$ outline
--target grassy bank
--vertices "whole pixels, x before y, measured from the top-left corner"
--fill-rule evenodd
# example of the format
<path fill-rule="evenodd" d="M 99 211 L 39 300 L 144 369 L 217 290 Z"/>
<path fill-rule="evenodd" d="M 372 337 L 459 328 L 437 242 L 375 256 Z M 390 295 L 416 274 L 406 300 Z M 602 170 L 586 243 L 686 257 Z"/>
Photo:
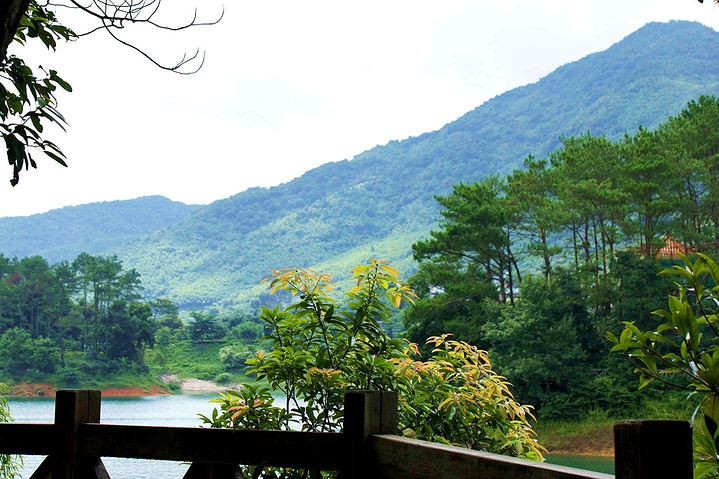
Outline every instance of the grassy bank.
<path fill-rule="evenodd" d="M 539 421 L 535 427 L 539 443 L 547 449 L 548 453 L 555 454 L 589 455 L 596 456 L 613 456 L 613 426 L 616 420 L 608 418 L 598 419 L 589 418 L 581 421 L 571 422 L 564 422 L 555 420 Z"/>
<path fill-rule="evenodd" d="M 674 420 L 689 420 L 696 405 L 685 398 L 684 394 L 672 392 L 663 396 L 644 400 L 640 406 L 634 408 L 637 412 L 629 412 L 625 415 L 611 415 L 605 411 L 596 410 L 590 411 L 584 419 L 577 421 L 565 421 L 553 419 L 539 419 L 534 426 L 540 444 L 545 447 L 550 454 L 562 454 L 604 456 L 613 456 L 613 427 L 616 422 L 633 419 Z"/>
<path fill-rule="evenodd" d="M 255 380 L 244 374 L 245 366 L 243 361 L 254 352 L 248 349 L 246 353 L 233 358 L 229 361 L 221 361 L 221 349 L 229 347 L 230 343 L 224 341 L 206 342 L 195 342 L 187 340 L 183 340 L 149 350 L 145 353 L 145 362 L 151 375 L 158 378 L 166 374 L 172 374 L 181 379 L 192 378 L 215 382 L 219 384 L 236 384 L 242 382 L 251 382 Z"/>
<path fill-rule="evenodd" d="M 176 393 L 180 391 L 180 385 L 176 382 L 166 383 L 160 379 L 166 375 L 172 375 L 174 380 L 198 379 L 224 385 L 236 384 L 243 382 L 254 382 L 254 378 L 244 375 L 245 359 L 253 354 L 256 347 L 251 347 L 235 342 L 219 341 L 209 342 L 196 342 L 188 340 L 182 340 L 145 350 L 143 366 L 130 361 L 100 361 L 88 359 L 85 355 L 79 352 L 67 352 L 65 365 L 57 367 L 53 372 L 41 372 L 37 370 L 26 370 L 16 375 L 0 374 L 0 382 L 9 386 L 12 395 L 31 396 L 44 396 L 53 394 L 54 390 L 66 388 L 96 389 L 118 391 L 123 389 L 136 391 L 134 395 Z"/>

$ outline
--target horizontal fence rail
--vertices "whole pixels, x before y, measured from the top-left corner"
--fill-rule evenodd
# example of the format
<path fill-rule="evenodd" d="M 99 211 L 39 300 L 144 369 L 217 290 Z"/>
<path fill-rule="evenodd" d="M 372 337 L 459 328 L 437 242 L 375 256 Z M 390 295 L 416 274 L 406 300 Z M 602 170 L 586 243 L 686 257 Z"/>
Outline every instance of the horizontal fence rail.
<path fill-rule="evenodd" d="M 134 458 L 192 462 L 197 461 L 254 465 L 262 463 L 266 465 L 306 469 L 339 470 L 344 466 L 347 448 L 344 435 L 340 433 L 329 433 L 286 431 L 237 430 L 181 427 L 108 425 L 99 424 L 85 424 L 80 426 L 78 437 L 80 454 L 90 456 Z"/>
<path fill-rule="evenodd" d="M 476 478 L 489 479 L 523 478 L 542 479 L 611 479 L 616 476 L 572 468 L 542 463 L 490 453 L 466 449 L 391 435 L 372 435 L 371 440 L 371 449 L 377 464 L 377 477 L 384 479 L 407 479 L 421 477 L 425 478 L 448 479 Z"/>
<path fill-rule="evenodd" d="M 350 391 L 345 395 L 344 433 L 316 433 L 296 431 L 268 431 L 100 424 L 100 391 L 65 390 L 56 392 L 55 424 L 0 423 L 0 454 L 27 454 L 48 456 L 30 479 L 110 479 L 100 458 L 115 457 L 192 462 L 184 479 L 233 479 L 238 465 L 261 465 L 317 470 L 341 471 L 341 479 L 377 478 L 384 479 L 505 479 L 644 479 L 664 477 L 692 479 L 692 448 L 690 423 L 678 421 L 631 421 L 617 424 L 614 429 L 616 476 L 552 465 L 397 436 L 397 394 L 385 391 Z"/>
<path fill-rule="evenodd" d="M 51 424 L 25 423 L 0 423 L 0 453 L 5 454 L 49 455 L 55 443 L 55 426 Z"/>

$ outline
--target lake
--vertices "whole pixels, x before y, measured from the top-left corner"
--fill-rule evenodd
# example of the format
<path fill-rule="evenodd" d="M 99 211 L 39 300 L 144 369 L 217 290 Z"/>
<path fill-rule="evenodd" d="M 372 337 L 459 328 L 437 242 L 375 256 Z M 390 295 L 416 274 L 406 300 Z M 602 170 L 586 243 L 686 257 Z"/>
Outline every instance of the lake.
<path fill-rule="evenodd" d="M 547 463 L 583 469 L 609 474 L 614 474 L 614 457 L 594 456 L 553 455 L 550 454 L 545 456 Z"/>
<path fill-rule="evenodd" d="M 111 424 L 126 424 L 194 427 L 202 424 L 197 414 L 210 415 L 215 405 L 207 402 L 217 396 L 216 394 L 204 395 L 149 396 L 136 398 L 114 398 L 110 397 L 102 399 L 101 422 Z M 102 458 L 111 477 L 118 479 L 124 478 L 143 479 L 182 479 L 189 466 L 174 462 L 116 458 Z M 12 414 L 17 422 L 31 422 L 52 423 L 54 419 L 54 398 L 8 398 Z M 548 455 L 547 463 L 557 464 L 613 474 L 613 459 L 604 457 Z M 44 458 L 40 456 L 25 456 L 25 466 L 23 477 L 28 478 Z"/>
<path fill-rule="evenodd" d="M 190 395 L 150 396 L 135 398 L 102 398 L 101 422 L 111 424 L 155 425 L 192 427 L 202 425 L 197 413 L 209 415 L 216 405 L 207 402 L 218 395 Z M 183 477 L 189 466 L 174 462 L 117 458 L 102 458 L 111 477 L 116 478 L 153 479 L 162 478 L 170 479 Z M 16 422 L 39 422 L 50 423 L 54 422 L 54 398 L 8 398 L 12 415 Z M 40 456 L 25 456 L 25 465 L 23 477 L 28 478 L 44 458 Z"/>

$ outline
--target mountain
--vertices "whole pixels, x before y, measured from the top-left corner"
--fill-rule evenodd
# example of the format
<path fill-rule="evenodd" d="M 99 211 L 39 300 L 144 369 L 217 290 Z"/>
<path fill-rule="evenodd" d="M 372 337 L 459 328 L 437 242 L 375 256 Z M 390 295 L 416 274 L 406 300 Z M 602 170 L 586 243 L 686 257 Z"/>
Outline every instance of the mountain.
<path fill-rule="evenodd" d="M 507 173 L 519 167 L 529 153 L 540 157 L 560 145 L 560 137 L 590 132 L 616 138 L 641 126 L 652 128 L 701 95 L 719 95 L 719 33 L 696 22 L 651 23 L 606 50 L 561 67 L 539 81 L 501 94 L 436 131 L 375 147 L 352 159 L 323 165 L 290 182 L 271 188 L 254 188 L 202 208 L 174 224 L 105 251 L 119 255 L 127 265 L 139 269 L 148 293 L 169 297 L 186 308 L 215 307 L 220 310 L 249 301 L 267 289 L 256 284 L 273 269 L 292 266 L 307 267 L 334 274 L 344 288 L 350 266 L 371 257 L 389 259 L 405 274 L 412 273 L 411 244 L 427 235 L 438 219 L 438 208 L 433 196 L 448 193 L 454 183 L 475 181 L 491 173 Z"/>
<path fill-rule="evenodd" d="M 131 200 L 95 203 L 53 210 L 45 213 L 24 217 L 14 217 L 0 218 L 0 252 L 7 257 L 21 257 L 39 254 L 52 262 L 74 259 L 79 253 L 100 254 L 140 236 L 148 234 L 177 222 L 198 209 L 198 205 L 188 205 L 159 196 L 149 196 Z"/>

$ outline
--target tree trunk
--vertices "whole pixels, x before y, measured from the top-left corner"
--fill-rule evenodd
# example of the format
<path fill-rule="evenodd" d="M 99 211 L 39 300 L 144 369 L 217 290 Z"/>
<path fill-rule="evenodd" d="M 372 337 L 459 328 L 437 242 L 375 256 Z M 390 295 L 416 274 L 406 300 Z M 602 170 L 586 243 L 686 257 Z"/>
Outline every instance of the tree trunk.
<path fill-rule="evenodd" d="M 582 239 L 582 244 L 585 254 L 585 266 L 588 266 L 591 261 L 590 248 L 589 229 L 589 225 L 588 218 L 585 218 L 584 227 L 584 236 Z"/>
<path fill-rule="evenodd" d="M 61 360 L 61 364 L 63 368 L 66 367 L 65 356 L 65 349 L 64 338 L 63 329 L 60 325 L 60 327 L 58 327 L 60 338 L 60 348 Z"/>
<path fill-rule="evenodd" d="M 509 227 L 507 230 L 507 247 L 508 269 L 509 293 L 510 305 L 514 307 L 514 292 L 513 294 L 514 284 L 512 270 L 513 255 L 511 249 L 511 241 Z"/>
<path fill-rule="evenodd" d="M 594 217 L 592 217 L 592 225 L 594 244 L 594 248 L 595 264 L 593 269 L 595 273 L 595 277 L 599 277 L 599 263 L 600 265 L 599 255 L 598 240 L 597 233 L 596 222 Z"/>
<path fill-rule="evenodd" d="M 543 250 L 544 267 L 544 271 L 545 281 L 549 282 L 551 268 L 549 255 L 548 254 L 548 250 L 546 234 L 545 230 L 541 228 L 541 238 Z"/>
<path fill-rule="evenodd" d="M 578 255 L 577 234 L 577 227 L 578 226 L 574 225 L 572 226 L 573 244 L 574 257 L 575 267 L 575 273 L 578 273 L 579 270 L 578 265 Z"/>
<path fill-rule="evenodd" d="M 0 50 L 0 62 L 4 61 L 7 55 L 7 50 L 9 45 L 13 40 L 19 24 L 20 20 L 30 4 L 30 0 L 4 0 L 0 5 L 0 19 L 2 19 L 2 30 L 0 30 L 1 37 Z"/>
<path fill-rule="evenodd" d="M 603 273 L 603 277 L 607 277 L 607 266 L 606 243 L 607 243 L 606 238 L 607 233 L 605 224 L 602 216 L 600 214 L 599 218 L 600 234 L 600 238 L 602 247 L 601 252 L 602 263 Z"/>
<path fill-rule="evenodd" d="M 522 282 L 522 278 L 521 273 L 518 267 L 518 265 L 516 259 L 512 254 L 511 257 L 511 264 L 513 264 L 515 269 L 515 272 L 517 276 L 517 282 L 521 284 Z"/>
<path fill-rule="evenodd" d="M 498 259 L 498 276 L 500 292 L 500 303 L 505 304 L 507 300 L 506 292 L 505 271 L 504 266 L 504 262 L 501 256 L 501 250 L 499 253 L 500 257 Z"/>

